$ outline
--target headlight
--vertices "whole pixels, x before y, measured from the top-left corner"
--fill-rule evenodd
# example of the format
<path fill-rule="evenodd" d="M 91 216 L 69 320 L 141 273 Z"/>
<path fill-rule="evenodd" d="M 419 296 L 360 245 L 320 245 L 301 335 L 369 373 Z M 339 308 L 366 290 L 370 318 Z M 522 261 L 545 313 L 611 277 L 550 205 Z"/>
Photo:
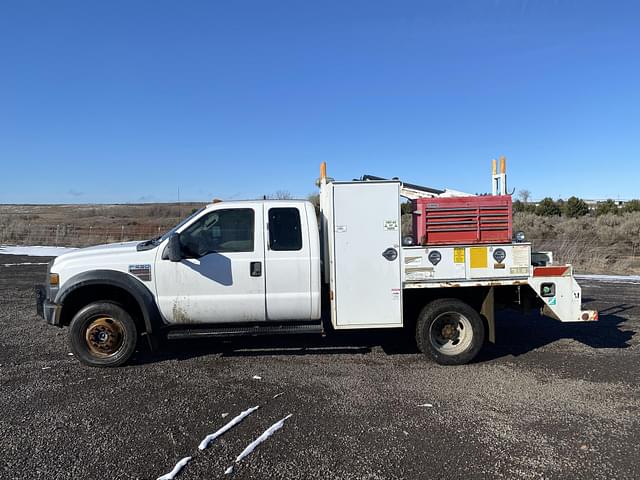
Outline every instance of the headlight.
<path fill-rule="evenodd" d="M 515 239 L 517 243 L 521 243 L 525 241 L 525 236 L 524 232 L 520 231 L 518 231 L 515 235 Z"/>

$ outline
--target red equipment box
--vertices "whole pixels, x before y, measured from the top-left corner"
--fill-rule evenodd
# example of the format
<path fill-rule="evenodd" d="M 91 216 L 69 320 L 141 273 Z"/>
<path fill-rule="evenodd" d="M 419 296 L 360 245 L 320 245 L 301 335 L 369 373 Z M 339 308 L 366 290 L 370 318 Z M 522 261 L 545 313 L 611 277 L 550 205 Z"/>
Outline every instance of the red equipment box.
<path fill-rule="evenodd" d="M 511 243 L 512 239 L 512 199 L 510 195 L 488 196 L 450 197 L 422 198 L 414 200 L 413 229 L 414 241 L 420 245 Z"/>

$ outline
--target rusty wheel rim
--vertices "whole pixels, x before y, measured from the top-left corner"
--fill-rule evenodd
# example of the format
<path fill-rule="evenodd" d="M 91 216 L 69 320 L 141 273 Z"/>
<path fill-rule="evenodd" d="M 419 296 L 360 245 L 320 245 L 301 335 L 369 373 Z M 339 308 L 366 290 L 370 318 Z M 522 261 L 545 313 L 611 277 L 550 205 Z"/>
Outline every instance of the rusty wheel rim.
<path fill-rule="evenodd" d="M 440 353 L 446 355 L 457 355 L 467 350 L 471 345 L 473 338 L 473 331 L 471 323 L 467 317 L 457 312 L 445 312 L 437 317 L 431 325 L 430 330 L 430 340 L 433 347 Z"/>
<path fill-rule="evenodd" d="M 124 327 L 120 321 L 111 317 L 105 316 L 100 316 L 91 321 L 86 331 L 85 338 L 87 346 L 93 355 L 101 357 L 109 357 L 115 355 L 121 348 L 124 343 L 125 333 Z"/>

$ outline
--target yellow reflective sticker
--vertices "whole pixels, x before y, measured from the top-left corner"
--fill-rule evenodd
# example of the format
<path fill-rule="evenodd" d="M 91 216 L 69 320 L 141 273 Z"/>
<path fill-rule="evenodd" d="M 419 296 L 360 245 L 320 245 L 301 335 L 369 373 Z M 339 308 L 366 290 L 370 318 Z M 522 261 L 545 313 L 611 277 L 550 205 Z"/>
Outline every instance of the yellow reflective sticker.
<path fill-rule="evenodd" d="M 487 247 L 470 247 L 470 268 L 488 268 L 488 251 Z"/>
<path fill-rule="evenodd" d="M 466 249 L 458 247 L 454 248 L 454 263 L 460 264 L 459 263 L 465 264 L 465 250 Z"/>

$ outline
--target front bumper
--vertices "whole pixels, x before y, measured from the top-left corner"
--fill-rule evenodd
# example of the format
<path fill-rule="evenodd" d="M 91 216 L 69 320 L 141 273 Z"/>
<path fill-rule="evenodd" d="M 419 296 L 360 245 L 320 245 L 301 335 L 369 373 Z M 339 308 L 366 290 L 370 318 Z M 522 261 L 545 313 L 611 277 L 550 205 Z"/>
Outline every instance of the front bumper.
<path fill-rule="evenodd" d="M 47 290 L 45 286 L 41 285 L 37 285 L 35 288 L 36 302 L 36 307 L 37 315 L 44 319 L 49 324 L 56 326 L 61 327 L 60 318 L 60 314 L 61 306 L 52 302 L 47 299 Z"/>

